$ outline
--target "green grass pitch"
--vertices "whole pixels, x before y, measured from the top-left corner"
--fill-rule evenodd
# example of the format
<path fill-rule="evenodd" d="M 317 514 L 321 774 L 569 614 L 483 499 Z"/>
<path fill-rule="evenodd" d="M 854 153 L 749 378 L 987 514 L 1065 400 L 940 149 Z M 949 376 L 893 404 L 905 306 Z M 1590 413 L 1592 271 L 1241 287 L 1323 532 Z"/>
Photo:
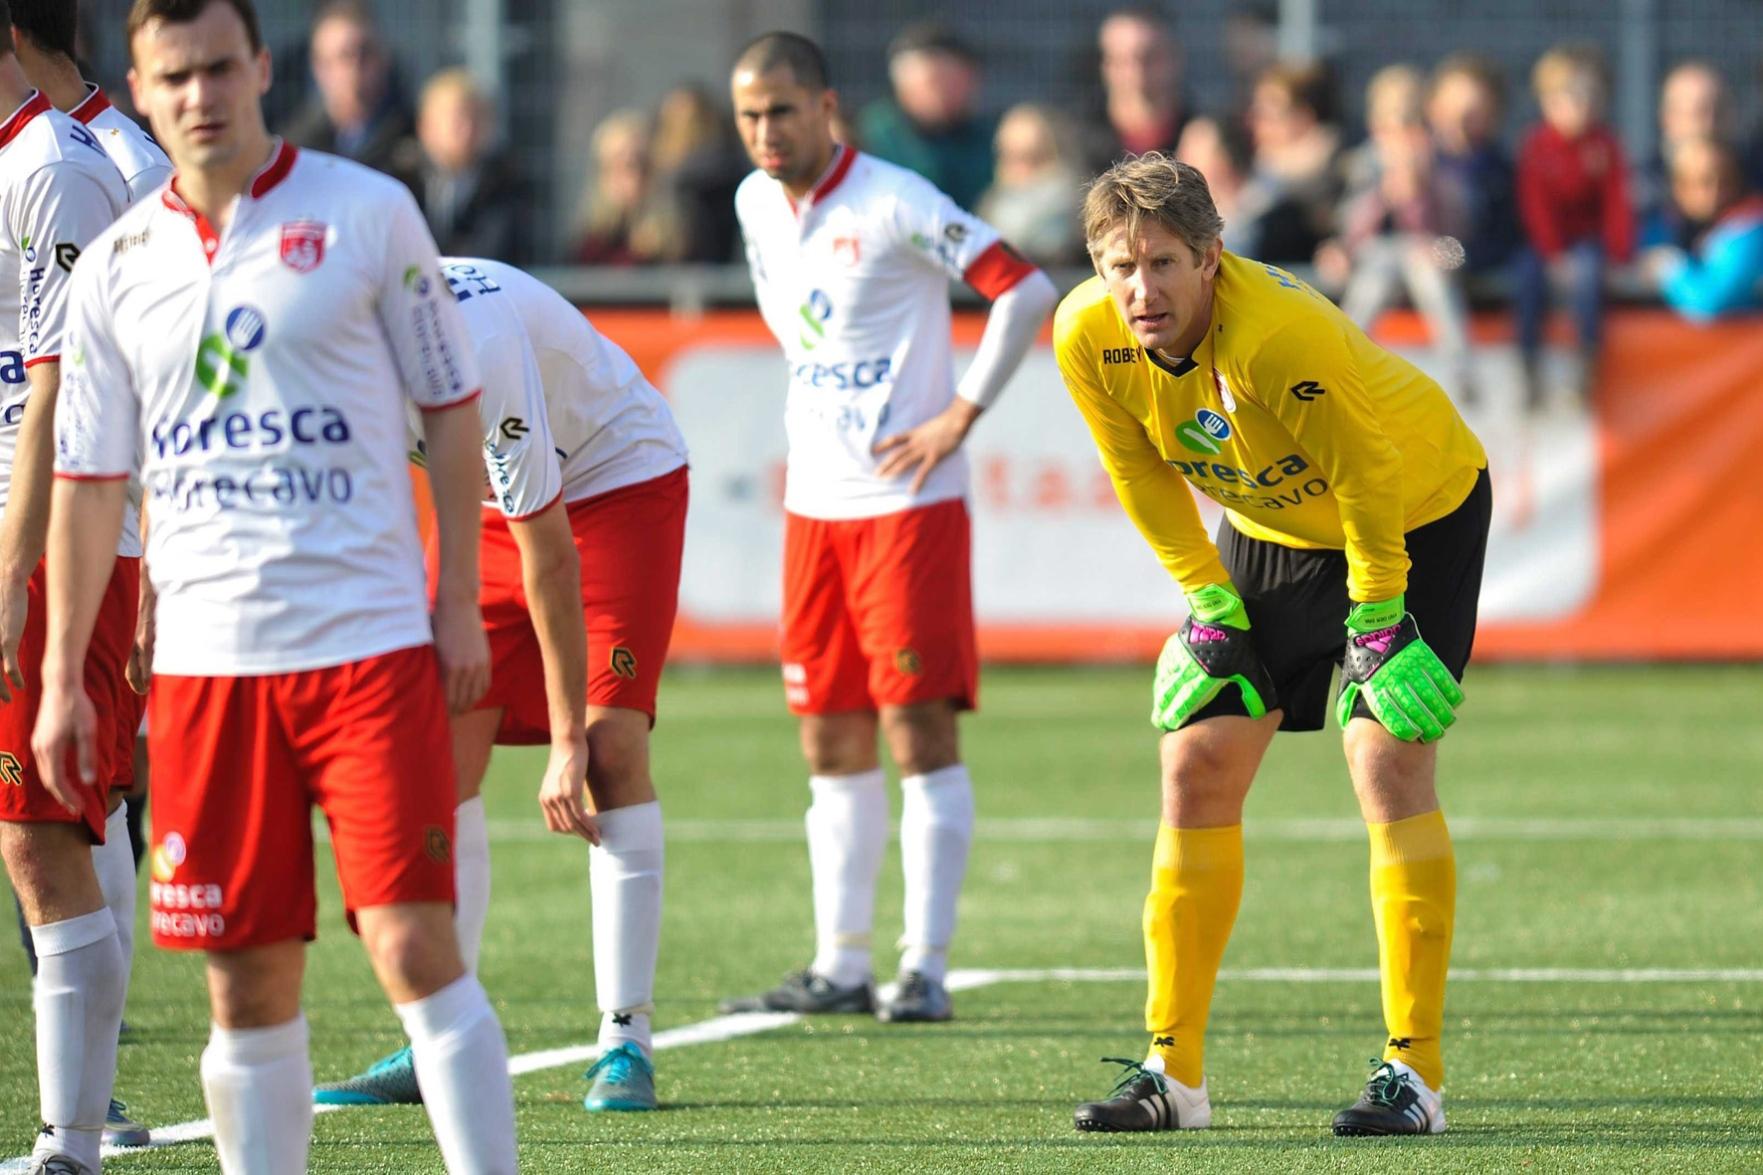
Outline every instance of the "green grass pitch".
<path fill-rule="evenodd" d="M 533 1171 L 1247 1171 L 1734 1171 L 1763 1169 L 1763 983 L 1752 978 L 1632 983 L 1637 969 L 1763 969 L 1763 668 L 1477 669 L 1462 722 L 1443 749 L 1442 797 L 1459 833 L 1460 904 L 1447 1026 L 1449 1134 L 1422 1140 L 1333 1140 L 1327 1122 L 1355 1093 L 1382 1038 L 1374 982 L 1240 977 L 1219 984 L 1208 1058 L 1216 1128 L 1198 1135 L 1079 1136 L 1070 1127 L 1073 1104 L 1105 1092 L 1114 1074 L 1098 1057 L 1141 1055 L 1143 981 L 1014 981 L 957 993 L 957 1022 L 920 1028 L 838 1017 L 659 1054 L 663 1113 L 591 1116 L 581 1109 L 583 1064 L 534 1072 L 516 1080 L 523 1169 Z M 985 677 L 984 710 L 963 727 L 981 810 L 955 966 L 970 968 L 1135 968 L 1158 799 L 1146 670 L 994 670 Z M 810 954 L 802 769 L 774 673 L 675 671 L 664 685 L 654 761 L 671 830 L 657 1028 L 711 1019 L 717 997 L 766 985 Z M 1362 836 L 1334 734 L 1278 738 L 1249 806 L 1247 891 L 1225 968 L 1364 969 L 1375 966 Z M 543 832 L 534 802 L 540 751 L 499 752 L 488 794 L 496 887 L 482 970 L 516 1054 L 591 1041 L 596 1031 L 584 848 Z M 195 1066 L 207 1032 L 198 957 L 139 950 L 117 1092 L 152 1126 L 204 1117 Z M 319 1078 L 348 1075 L 400 1043 L 397 1029 L 341 916 L 328 860 L 321 855 L 321 929 L 305 984 Z M 317 1118 L 314 1171 L 438 1171 L 441 1167 L 420 1109 L 349 1110 Z M 27 972 L 17 948 L 0 941 L 0 1160 L 28 1151 L 37 1113 Z M 106 1161 L 115 1171 L 213 1171 L 212 1146 L 199 1142 Z M 891 859 L 882 883 L 877 943 L 899 933 L 899 870 Z M 1585 979 L 1513 983 L 1507 969 L 1570 969 L 1593 973 Z"/>

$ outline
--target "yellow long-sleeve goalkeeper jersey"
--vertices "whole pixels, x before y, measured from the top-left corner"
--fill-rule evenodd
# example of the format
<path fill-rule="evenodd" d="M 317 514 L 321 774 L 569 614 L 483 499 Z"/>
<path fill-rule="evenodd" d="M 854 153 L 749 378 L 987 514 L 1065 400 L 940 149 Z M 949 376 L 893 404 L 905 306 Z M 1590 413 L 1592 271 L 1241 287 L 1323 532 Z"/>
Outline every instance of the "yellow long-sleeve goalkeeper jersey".
<path fill-rule="evenodd" d="M 1054 330 L 1056 355 L 1065 383 L 1091 430 L 1105 467 L 1129 516 L 1184 592 L 1229 580 L 1184 481 L 1223 506 L 1236 529 L 1251 537 L 1297 548 L 1345 550 L 1349 593 L 1355 601 L 1379 601 L 1405 591 L 1408 567 L 1404 533 L 1448 514 L 1465 500 L 1487 460 L 1482 446 L 1436 383 L 1410 363 L 1376 345 L 1333 304 L 1285 271 L 1225 252 L 1215 281 L 1210 329 L 1190 358 L 1175 362 L 1141 347 L 1098 276 L 1077 287 L 1059 305 Z"/>

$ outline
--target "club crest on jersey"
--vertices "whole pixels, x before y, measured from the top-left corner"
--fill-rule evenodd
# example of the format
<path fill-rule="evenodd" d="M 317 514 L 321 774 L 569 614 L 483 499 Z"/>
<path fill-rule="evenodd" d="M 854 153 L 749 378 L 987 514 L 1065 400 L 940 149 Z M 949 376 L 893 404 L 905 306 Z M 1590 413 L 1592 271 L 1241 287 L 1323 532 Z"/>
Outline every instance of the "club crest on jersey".
<path fill-rule="evenodd" d="M 861 247 L 860 238 L 854 233 L 837 236 L 832 241 L 832 249 L 835 259 L 847 267 L 855 267 L 860 263 Z"/>
<path fill-rule="evenodd" d="M 280 255 L 282 262 L 296 272 L 303 274 L 313 272 L 323 263 L 327 225 L 321 222 L 305 220 L 284 223 L 281 228 Z"/>

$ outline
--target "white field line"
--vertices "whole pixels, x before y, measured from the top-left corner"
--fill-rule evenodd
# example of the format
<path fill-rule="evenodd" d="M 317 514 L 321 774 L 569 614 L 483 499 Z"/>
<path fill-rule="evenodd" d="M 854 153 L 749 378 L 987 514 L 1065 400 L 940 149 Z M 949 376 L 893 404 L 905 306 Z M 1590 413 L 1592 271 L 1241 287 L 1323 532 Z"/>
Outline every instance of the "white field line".
<path fill-rule="evenodd" d="M 1457 841 L 1583 841 L 1642 842 L 1763 841 L 1763 818 L 1554 818 L 1450 817 L 1451 836 Z M 979 818 L 975 838 L 985 842 L 1108 842 L 1155 839 L 1157 825 L 1154 819 Z M 801 819 L 707 819 L 669 818 L 666 837 L 673 843 L 802 843 L 806 837 Z M 1354 818 L 1273 819 L 1258 821 L 1251 818 L 1244 826 L 1248 840 L 1328 843 L 1365 841 L 1364 823 Z M 536 842 L 556 839 L 558 834 L 547 832 L 536 811 L 531 819 L 500 818 L 487 821 L 492 842 Z"/>
<path fill-rule="evenodd" d="M 1451 971 L 1452 982 L 1531 983 L 1579 982 L 1625 984 L 1676 983 L 1763 983 L 1763 969 L 1489 969 L 1459 968 Z M 659 1032 L 653 1042 L 656 1051 L 723 1042 L 787 1027 L 803 1019 L 796 1013 L 763 1013 L 719 1016 Z M 970 990 L 1006 983 L 1033 982 L 1143 982 L 1146 973 L 1135 969 L 1054 968 L 1050 969 L 967 969 L 950 972 L 946 985 L 952 990 Z M 1221 970 L 1220 981 L 1312 984 L 1377 981 L 1376 969 L 1249 968 Z M 598 1057 L 598 1046 L 591 1043 L 520 1054 L 509 1059 L 509 1070 L 514 1076 L 586 1063 Z M 104 1157 L 116 1157 L 213 1138 L 212 1121 L 205 1119 L 152 1128 L 153 1141 L 148 1148 L 103 1148 Z M 21 1175 L 29 1166 L 29 1155 L 0 1162 L 0 1175 Z M 339 1106 L 314 1106 L 315 1114 L 350 1108 Z"/>

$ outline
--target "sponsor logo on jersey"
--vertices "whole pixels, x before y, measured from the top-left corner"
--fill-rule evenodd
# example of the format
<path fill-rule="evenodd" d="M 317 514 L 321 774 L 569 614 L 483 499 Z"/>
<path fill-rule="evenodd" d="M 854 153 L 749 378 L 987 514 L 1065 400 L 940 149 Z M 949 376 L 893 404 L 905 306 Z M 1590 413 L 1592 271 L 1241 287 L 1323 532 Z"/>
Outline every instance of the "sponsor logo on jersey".
<path fill-rule="evenodd" d="M 1303 402 L 1310 402 L 1318 397 L 1326 394 L 1326 390 L 1315 381 L 1306 379 L 1294 384 L 1289 390 L 1293 397 Z"/>
<path fill-rule="evenodd" d="M 295 272 L 303 274 L 311 273 L 322 264 L 325 253 L 325 240 L 328 226 L 322 222 L 307 220 L 298 220 L 285 223 L 281 226 L 280 255 L 282 262 Z"/>
<path fill-rule="evenodd" d="M 825 338 L 827 322 L 833 313 L 833 307 L 830 298 L 823 290 L 813 289 L 798 310 L 800 322 L 798 329 L 798 343 L 804 350 L 811 351 Z"/>
<path fill-rule="evenodd" d="M 1200 409 L 1196 414 L 1195 420 L 1207 434 L 1217 440 L 1226 440 L 1232 435 L 1232 429 L 1228 420 L 1223 416 L 1208 409 Z"/>
<path fill-rule="evenodd" d="M 1105 366 L 1112 365 L 1137 364 L 1141 351 L 1136 347 L 1120 347 L 1118 348 L 1104 348 L 1102 352 L 1102 361 Z"/>
<path fill-rule="evenodd" d="M 1202 409 L 1197 412 L 1194 421 L 1184 422 L 1175 429 L 1175 435 L 1184 447 L 1192 451 L 1215 455 L 1221 452 L 1220 442 L 1232 436 L 1232 428 L 1227 418 L 1208 409 Z"/>
<path fill-rule="evenodd" d="M 218 399 L 224 399 L 236 393 L 249 373 L 249 363 L 245 356 L 263 343 L 268 326 L 262 312 L 248 305 L 241 305 L 231 310 L 226 317 L 222 331 L 205 336 L 199 343 L 195 365 L 195 375 L 198 385 Z"/>
<path fill-rule="evenodd" d="M 134 248 L 145 246 L 149 242 L 150 234 L 149 230 L 143 230 L 139 233 L 123 234 L 115 238 L 113 242 L 113 256 L 121 255 Z"/>
<path fill-rule="evenodd" d="M 18 351 L 0 351 L 0 383 L 11 385 L 21 385 L 27 383 L 27 378 L 23 353 Z M 7 423 L 16 425 L 17 421 L 11 417 L 12 410 L 9 406 Z M 22 404 L 17 407 L 22 413 Z"/>
<path fill-rule="evenodd" d="M 498 426 L 498 432 L 506 441 L 515 442 L 527 436 L 530 431 L 530 427 L 521 417 L 510 417 L 502 420 Z"/>
<path fill-rule="evenodd" d="M 55 245 L 53 253 L 56 265 L 65 272 L 71 272 L 82 251 L 79 246 L 71 242 L 63 242 Z"/>
<path fill-rule="evenodd" d="M 13 786 L 22 786 L 23 780 L 23 767 L 19 758 L 11 752 L 0 752 L 0 785 Z"/>
<path fill-rule="evenodd" d="M 1277 510 L 1301 505 L 1306 499 L 1320 497 L 1328 491 L 1330 485 L 1323 477 L 1313 476 L 1299 483 L 1296 479 L 1311 469 L 1309 462 L 1299 454 L 1289 454 L 1258 471 L 1201 460 L 1167 462 L 1189 479 L 1202 492 L 1225 506 Z"/>

